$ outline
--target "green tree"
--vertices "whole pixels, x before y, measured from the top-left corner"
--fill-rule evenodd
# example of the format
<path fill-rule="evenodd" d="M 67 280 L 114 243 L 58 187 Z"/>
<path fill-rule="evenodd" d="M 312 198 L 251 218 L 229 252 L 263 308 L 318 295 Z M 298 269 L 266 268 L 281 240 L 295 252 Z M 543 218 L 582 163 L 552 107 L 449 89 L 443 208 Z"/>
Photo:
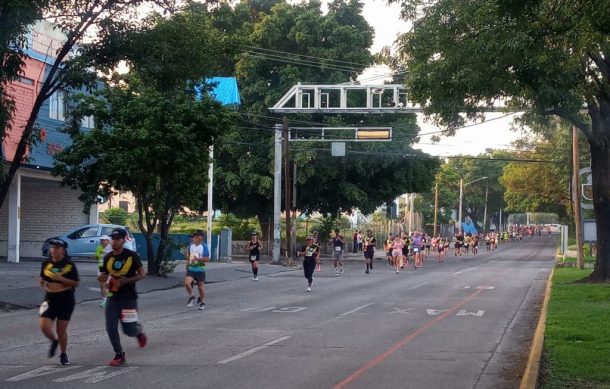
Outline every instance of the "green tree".
<path fill-rule="evenodd" d="M 2 62 L 2 74 L 0 80 L 3 89 L 0 93 L 0 135 L 5 136 L 13 104 L 5 88 L 8 82 L 14 78 L 14 72 L 21 67 L 24 53 L 18 46 L 24 43 L 24 33 L 35 18 L 43 15 L 65 34 L 66 38 L 54 55 L 53 63 L 46 73 L 45 79 L 38 92 L 16 148 L 15 156 L 4 156 L 11 160 L 8 169 L 0 178 L 0 205 L 4 203 L 12 181 L 19 167 L 25 162 L 28 149 L 34 140 L 36 120 L 43 103 L 56 91 L 82 85 L 85 81 L 92 85 L 95 81 L 95 73 L 90 71 L 97 64 L 83 60 L 77 49 L 89 32 L 95 29 L 97 33 L 96 37 L 87 36 L 87 40 L 93 40 L 93 44 L 102 44 L 109 35 L 127 31 L 135 28 L 134 23 L 127 21 L 138 6 L 146 2 L 171 9 L 172 0 L 110 0 L 22 1 L 16 0 L 2 3 L 0 10 L 2 55 L 7 55 Z M 103 62 L 108 58 L 98 57 L 98 62 Z"/>
<path fill-rule="evenodd" d="M 94 201 L 97 195 L 107 196 L 112 190 L 130 191 L 136 197 L 139 229 L 146 234 L 149 273 L 157 276 L 160 262 L 165 259 L 170 228 L 176 214 L 186 206 L 196 206 L 202 203 L 207 185 L 208 148 L 221 132 L 231 128 L 234 119 L 230 111 L 208 96 L 196 101 L 192 81 L 211 77 L 218 67 L 209 58 L 209 52 L 221 51 L 222 43 L 219 32 L 189 14 L 179 13 L 168 19 L 153 17 L 150 27 L 128 36 L 126 45 L 123 40 L 102 46 L 102 50 L 113 46 L 117 49 L 114 60 L 125 59 L 131 66 L 131 71 L 123 76 L 115 74 L 91 96 L 81 96 L 72 113 L 70 133 L 73 144 L 57 155 L 54 173 L 63 176 L 63 184 L 82 190 L 81 199 L 88 205 Z M 81 132 L 80 118 L 87 115 L 95 115 L 96 128 L 90 132 Z M 158 229 L 160 233 L 160 242 L 156 255 L 153 250 L 152 235 Z M 85 47 L 88 56 L 103 55 L 96 47 Z M 189 56 L 183 56 L 183 50 L 192 45 L 195 49 L 204 46 L 206 50 L 192 49 Z"/>
<path fill-rule="evenodd" d="M 356 1 L 336 1 L 331 3 L 327 14 L 322 14 L 320 2 L 315 1 L 293 5 L 279 1 L 264 12 L 244 12 L 243 8 L 235 7 L 235 24 L 229 24 L 226 9 L 217 19 L 227 30 L 247 36 L 243 53 L 237 57 L 236 72 L 240 83 L 242 102 L 237 131 L 224 134 L 216 147 L 220 147 L 216 173 L 218 187 L 215 202 L 225 209 L 245 217 L 257 215 L 265 234 L 273 209 L 273 125 L 282 121 L 281 117 L 270 114 L 268 108 L 277 102 L 289 88 L 299 82 L 324 83 L 339 83 L 355 79 L 373 60 L 369 50 L 372 43 L 373 31 L 362 15 L 362 4 Z M 347 158 L 332 158 L 327 144 L 291 144 L 291 158 L 297 165 L 297 208 L 309 211 L 317 211 L 334 216 L 340 211 L 349 211 L 355 206 L 367 212 L 405 192 L 423 190 L 428 186 L 437 163 L 424 154 L 412 150 L 410 146 L 416 139 L 417 128 L 414 117 L 383 116 L 374 118 L 354 115 L 339 117 L 326 117 L 319 115 L 302 115 L 289 117 L 291 125 L 319 126 L 372 125 L 394 126 L 395 143 L 349 145 Z M 242 7 L 254 7 L 250 1 Z"/>
<path fill-rule="evenodd" d="M 425 111 L 450 130 L 460 126 L 464 120 L 463 112 L 470 118 L 478 116 L 486 103 L 499 98 L 505 98 L 510 105 L 528 111 L 524 119 L 531 123 L 543 121 L 551 116 L 557 116 L 578 127 L 585 134 L 591 150 L 591 157 L 595 214 L 597 223 L 598 255 L 592 279 L 610 279 L 610 199 L 610 144 L 607 140 L 610 135 L 610 24 L 609 1 L 577 0 L 573 1 L 523 0 L 498 2 L 494 0 L 465 1 L 459 0 L 440 0 L 432 3 L 422 0 L 401 0 L 404 16 L 413 21 L 413 29 L 401 38 L 401 52 L 409 70 L 406 79 L 412 98 L 425 106 Z"/>

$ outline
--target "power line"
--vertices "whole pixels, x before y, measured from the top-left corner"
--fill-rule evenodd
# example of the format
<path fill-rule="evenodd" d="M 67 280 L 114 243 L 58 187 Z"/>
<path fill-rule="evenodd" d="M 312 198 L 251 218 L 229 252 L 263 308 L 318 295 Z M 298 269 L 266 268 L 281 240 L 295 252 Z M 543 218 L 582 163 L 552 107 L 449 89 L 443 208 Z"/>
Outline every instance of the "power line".
<path fill-rule="evenodd" d="M 351 65 L 357 67 L 367 68 L 372 65 L 363 64 L 347 61 L 339 60 L 309 55 L 301 54 L 290 52 L 278 50 L 269 49 L 255 46 L 245 45 L 240 46 L 250 49 L 247 51 L 260 51 L 279 54 L 284 55 L 293 55 L 305 58 L 315 59 L 320 60 L 334 62 L 338 64 L 342 64 Z"/>

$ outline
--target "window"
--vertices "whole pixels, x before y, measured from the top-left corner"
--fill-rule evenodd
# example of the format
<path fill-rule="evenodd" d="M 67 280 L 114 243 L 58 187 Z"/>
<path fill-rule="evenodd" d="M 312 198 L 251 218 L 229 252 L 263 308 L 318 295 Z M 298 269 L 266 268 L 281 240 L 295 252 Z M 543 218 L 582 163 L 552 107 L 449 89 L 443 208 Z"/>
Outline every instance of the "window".
<path fill-rule="evenodd" d="M 90 227 L 81 229 L 74 232 L 68 236 L 68 238 L 73 239 L 96 237 L 98 234 L 98 227 L 96 226 L 94 227 Z"/>
<path fill-rule="evenodd" d="M 86 128 L 93 129 L 94 127 L 94 119 L 92 115 L 84 117 L 83 116 L 81 123 L 81 127 Z"/>
<path fill-rule="evenodd" d="M 123 209 L 125 212 L 129 212 L 129 202 L 127 201 L 119 201 L 119 208 Z"/>
<path fill-rule="evenodd" d="M 21 83 L 26 84 L 32 86 L 34 85 L 34 80 L 24 77 L 19 77 L 18 80 Z"/>
<path fill-rule="evenodd" d="M 49 99 L 49 117 L 56 120 L 65 121 L 65 91 L 56 91 Z"/>

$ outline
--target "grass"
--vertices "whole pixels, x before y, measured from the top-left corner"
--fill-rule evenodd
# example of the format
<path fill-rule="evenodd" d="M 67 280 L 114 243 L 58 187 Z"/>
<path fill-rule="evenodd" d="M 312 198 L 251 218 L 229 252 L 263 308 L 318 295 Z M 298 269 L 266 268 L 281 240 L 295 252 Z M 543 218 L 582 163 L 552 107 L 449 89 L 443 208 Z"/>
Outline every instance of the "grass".
<path fill-rule="evenodd" d="M 556 268 L 554 275 L 551 298 L 549 303 L 545 337 L 545 359 L 546 363 L 542 388 L 548 389 L 563 388 L 610 388 L 610 284 L 573 283 L 590 275 L 591 270 L 580 270 L 573 268 Z"/>
<path fill-rule="evenodd" d="M 596 258 L 588 255 L 585 255 L 584 258 L 584 262 L 587 263 L 594 263 L 596 262 Z M 564 260 L 564 262 L 571 262 L 575 263 L 576 262 L 576 258 L 574 257 L 565 257 Z"/>

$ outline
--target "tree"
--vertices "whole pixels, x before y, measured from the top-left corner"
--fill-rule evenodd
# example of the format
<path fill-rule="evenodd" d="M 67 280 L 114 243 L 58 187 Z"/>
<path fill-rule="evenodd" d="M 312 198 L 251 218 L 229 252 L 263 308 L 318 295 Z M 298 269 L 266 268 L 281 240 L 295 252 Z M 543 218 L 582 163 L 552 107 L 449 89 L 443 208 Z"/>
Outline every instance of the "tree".
<path fill-rule="evenodd" d="M 362 15 L 362 6 L 358 1 L 337 1 L 331 3 L 327 14 L 322 14 L 320 2 L 315 1 L 293 5 L 279 1 L 263 12 L 257 12 L 254 2 L 240 3 L 234 10 L 234 22 L 230 23 L 227 9 L 215 13 L 215 25 L 247 38 L 235 65 L 241 89 L 242 102 L 237 130 L 233 133 L 225 133 L 215 147 L 219 149 L 215 174 L 217 186 L 215 202 L 225 209 L 245 217 L 258 215 L 264 235 L 272 215 L 273 171 L 273 125 L 282 122 L 282 117 L 270 114 L 268 108 L 277 102 L 290 87 L 299 82 L 324 83 L 340 83 L 355 79 L 373 60 L 369 50 L 372 43 L 373 31 Z M 368 212 L 406 191 L 416 191 L 426 189 L 437 163 L 424 154 L 412 150 L 410 146 L 416 139 L 417 128 L 414 117 L 386 115 L 382 117 L 349 116 L 333 117 L 318 115 L 299 115 L 288 118 L 291 125 L 314 126 L 377 125 L 394 126 L 396 142 L 364 145 L 348 145 L 349 156 L 345 158 L 334 158 L 319 149 L 328 148 L 328 144 L 291 144 L 291 158 L 297 166 L 297 204 L 300 209 L 334 215 L 341 210 L 348 211 L 356 206 Z"/>
<path fill-rule="evenodd" d="M 90 46 L 83 49 L 87 56 L 105 56 L 104 51 L 112 46 L 113 61 L 127 60 L 131 67 L 130 73 L 123 76 L 115 74 L 90 96 L 81 96 L 72 112 L 70 133 L 73 144 L 57 155 L 54 174 L 63 176 L 63 184 L 82 190 L 81 200 L 90 205 L 99 195 L 106 196 L 113 190 L 131 191 L 136 197 L 139 229 L 146 234 L 149 273 L 157 276 L 160 262 L 165 259 L 171 225 L 176 214 L 187 206 L 202 205 L 207 184 L 208 148 L 220 133 L 231 128 L 234 118 L 229 110 L 207 96 L 196 100 L 192 81 L 210 77 L 220 65 L 214 61 L 223 57 L 210 55 L 221 50 L 223 44 L 220 34 L 200 19 L 192 18 L 190 13 L 179 13 L 168 19 L 153 16 L 150 28 L 125 36 L 118 36 L 100 47 Z M 96 127 L 92 132 L 81 132 L 80 117 L 94 114 Z M 153 250 L 153 233 L 158 229 L 160 233 L 160 242 L 156 255 Z M 190 56 L 182 55 L 184 48 L 193 46 Z M 99 70 L 110 71 L 103 67 Z"/>
<path fill-rule="evenodd" d="M 425 106 L 425 112 L 435 117 L 438 123 L 451 130 L 465 122 L 462 113 L 471 118 L 478 116 L 486 104 L 498 98 L 506 99 L 512 107 L 526 111 L 525 120 L 530 123 L 544 121 L 554 115 L 581 129 L 587 139 L 591 152 L 591 161 L 595 215 L 597 224 L 598 256 L 591 279 L 610 279 L 610 198 L 610 56 L 610 24 L 609 1 L 578 0 L 574 1 L 522 0 L 501 2 L 490 0 L 469 1 L 455 0 L 439 0 L 431 3 L 423 0 L 403 0 L 403 15 L 413 21 L 413 29 L 401 38 L 401 51 L 409 72 L 405 78 L 413 99 Z"/>
<path fill-rule="evenodd" d="M 134 23 L 128 22 L 140 4 L 149 3 L 167 8 L 172 6 L 173 0 L 156 0 L 152 1 L 136 0 L 110 0 L 104 1 L 88 0 L 40 1 L 29 2 L 16 0 L 2 5 L 2 10 L 7 9 L 6 14 L 2 11 L 2 17 L 12 18 L 6 24 L 9 28 L 7 37 L 2 39 L 3 50 L 5 46 L 14 47 L 22 41 L 24 32 L 32 22 L 31 16 L 43 16 L 54 23 L 66 36 L 54 56 L 53 63 L 46 73 L 46 77 L 37 95 L 27 121 L 23 129 L 14 156 L 8 156 L 11 160 L 8 171 L 0 177 L 0 206 L 4 202 L 15 174 L 24 161 L 28 149 L 34 140 L 36 120 L 43 103 L 54 93 L 59 90 L 81 85 L 85 82 L 93 83 L 96 75 L 89 70 L 96 64 L 84 61 L 77 54 L 79 46 L 87 34 L 95 28 L 98 37 L 93 39 L 94 44 L 101 42 L 110 34 L 134 28 Z M 16 61 L 18 69 L 23 58 L 23 51 L 14 49 L 7 58 L 9 62 L 3 59 L 3 72 L 7 63 L 14 73 Z M 12 111 L 10 97 L 8 101 L 2 94 L 0 115 L 5 116 Z M 8 123 L 7 117 L 1 117 L 0 119 Z M 76 55 L 72 60 L 67 59 L 72 55 Z M 3 87 L 7 81 L 1 80 Z M 2 23 L 3 31 L 6 25 Z"/>

